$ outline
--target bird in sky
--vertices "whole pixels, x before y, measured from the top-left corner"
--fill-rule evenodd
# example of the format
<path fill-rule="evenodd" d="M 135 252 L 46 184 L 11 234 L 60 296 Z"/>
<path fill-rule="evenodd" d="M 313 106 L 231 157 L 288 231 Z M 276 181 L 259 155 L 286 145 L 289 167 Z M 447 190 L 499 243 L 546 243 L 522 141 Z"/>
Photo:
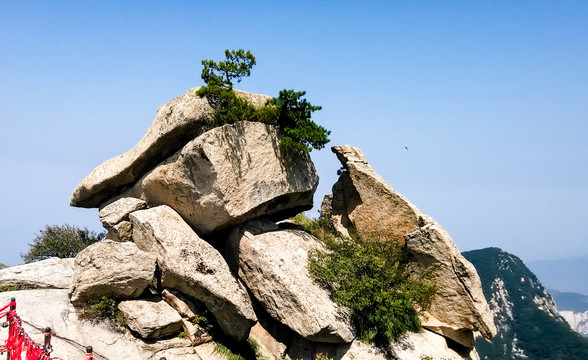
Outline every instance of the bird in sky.
<path fill-rule="evenodd" d="M 405 146 L 405 149 L 408 150 L 408 147 Z"/>

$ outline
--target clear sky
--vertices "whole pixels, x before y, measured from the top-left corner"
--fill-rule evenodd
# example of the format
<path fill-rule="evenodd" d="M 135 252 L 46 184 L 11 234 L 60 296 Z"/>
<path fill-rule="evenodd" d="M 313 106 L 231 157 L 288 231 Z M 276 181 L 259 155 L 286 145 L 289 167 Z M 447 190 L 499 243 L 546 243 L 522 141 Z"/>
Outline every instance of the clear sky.
<path fill-rule="evenodd" d="M 332 130 L 331 145 L 351 144 L 362 149 L 371 165 L 398 191 L 446 227 L 461 251 L 496 245 L 527 260 L 553 259 L 588 253 L 588 40 L 588 2 L 580 1 L 225 1 L 0 1 L 0 262 L 17 265 L 36 233 L 46 225 L 67 223 L 100 231 L 97 211 L 68 207 L 73 188 L 98 164 L 133 147 L 153 120 L 158 106 L 200 84 L 201 59 L 222 59 L 224 49 L 249 48 L 257 58 L 257 67 L 237 88 L 276 96 L 280 89 L 306 90 L 309 101 L 324 108 L 314 116 L 316 122 Z M 328 148 L 312 154 L 321 178 L 314 208 L 336 180 L 338 162 Z"/>

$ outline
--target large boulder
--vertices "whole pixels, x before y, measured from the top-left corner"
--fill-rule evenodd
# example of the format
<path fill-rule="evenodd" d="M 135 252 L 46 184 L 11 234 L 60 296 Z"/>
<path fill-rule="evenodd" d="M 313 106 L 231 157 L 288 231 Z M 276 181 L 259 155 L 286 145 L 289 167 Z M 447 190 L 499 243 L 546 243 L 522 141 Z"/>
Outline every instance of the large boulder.
<path fill-rule="evenodd" d="M 96 300 L 104 296 L 116 299 L 121 298 L 136 298 L 144 291 L 154 278 L 156 263 L 156 259 L 154 255 L 141 250 L 132 242 L 121 243 L 110 240 L 103 241 L 93 244 L 83 250 L 76 256 L 74 266 L 74 275 L 71 283 L 70 294 L 72 302 L 77 304 L 91 300 Z"/>
<path fill-rule="evenodd" d="M 158 264 L 161 274 L 161 287 L 175 289 L 205 304 L 225 333 L 239 340 L 246 339 L 250 329 L 257 320 L 249 297 L 245 289 L 233 275 L 221 254 L 212 246 L 200 238 L 190 227 L 174 210 L 167 206 L 159 206 L 154 208 L 137 211 L 130 214 L 130 219 L 133 225 L 133 240 L 140 249 L 156 254 Z"/>
<path fill-rule="evenodd" d="M 118 304 L 118 309 L 124 313 L 126 320 L 126 324 L 129 328 L 137 333 L 144 339 L 158 339 L 179 333 L 182 328 L 182 319 L 178 312 L 159 297 L 153 296 L 148 298 L 122 301 Z"/>
<path fill-rule="evenodd" d="M 58 258 L 51 258 L 23 265 L 13 266 L 0 270 L 0 287 L 7 289 L 12 289 L 16 290 L 25 289 L 38 289 L 43 288 L 52 289 L 68 289 L 73 275 L 74 262 L 73 258 L 62 259 Z"/>
<path fill-rule="evenodd" d="M 403 196 L 391 188 L 382 177 L 375 172 L 359 149 L 352 146 L 334 146 L 332 150 L 337 156 L 344 168 L 337 183 L 333 187 L 333 195 L 325 197 L 320 211 L 324 218 L 330 219 L 335 229 L 344 236 L 348 236 L 351 229 L 367 235 L 373 235 L 381 239 L 387 239 L 406 246 L 414 261 L 412 268 L 416 274 L 427 274 L 436 286 L 437 292 L 432 301 L 430 309 L 421 317 L 423 326 L 470 348 L 474 346 L 474 332 L 478 331 L 489 340 L 496 332 L 492 317 L 482 291 L 480 280 L 474 267 L 462 256 L 452 240 L 444 229 L 430 217 L 424 214 Z"/>
<path fill-rule="evenodd" d="M 444 228 L 428 218 L 429 223 L 405 236 L 407 249 L 414 260 L 413 266 L 418 273 L 425 274 L 435 283 L 436 291 L 430 306 L 421 319 L 424 327 L 450 338 L 457 342 L 470 348 L 474 346 L 474 331 L 478 332 L 487 339 L 491 339 L 496 333 L 493 317 L 482 291 L 480 279 L 473 265 L 464 258 Z"/>
<path fill-rule="evenodd" d="M 132 196 L 146 200 L 151 207 L 159 205 L 168 205 L 178 212 L 185 220 L 201 234 L 205 234 L 234 225 L 262 215 L 269 215 L 276 219 L 283 219 L 312 207 L 314 192 L 318 184 L 318 176 L 308 154 L 292 152 L 280 145 L 280 138 L 276 127 L 257 122 L 243 122 L 227 125 L 208 131 L 190 142 L 181 150 L 141 178 L 133 188 L 125 192 L 120 196 Z"/>
<path fill-rule="evenodd" d="M 238 268 L 239 277 L 244 281 L 247 287 L 271 317 L 287 326 L 306 339 L 319 342 L 347 343 L 355 339 L 348 313 L 330 300 L 329 293 L 314 282 L 307 269 L 309 251 L 321 248 L 322 244 L 310 234 L 299 230 L 279 230 L 272 221 L 255 220 L 233 230 L 230 236 L 228 254 L 229 262 Z"/>
<path fill-rule="evenodd" d="M 330 211 L 333 224 L 336 230 L 345 236 L 349 236 L 349 229 L 354 229 L 365 234 L 376 234 L 380 237 L 384 237 L 402 244 L 404 235 L 413 231 L 419 227 L 418 219 L 421 212 L 403 196 L 390 187 L 382 177 L 374 171 L 367 161 L 360 149 L 347 145 L 332 147 L 332 151 L 336 154 L 344 169 L 339 178 L 338 182 L 334 185 Z M 323 211 L 328 208 L 323 204 Z M 328 197 L 324 200 L 328 203 Z"/>
<path fill-rule="evenodd" d="M 194 94 L 197 88 L 192 88 L 182 95 L 171 100 L 157 110 L 156 118 L 139 142 L 127 152 L 106 161 L 93 170 L 87 177 L 83 179 L 74 191 L 70 201 L 72 206 L 85 207 L 97 207 L 103 202 L 124 188 L 138 180 L 142 175 L 163 160 L 181 148 L 189 141 L 208 129 L 208 123 L 213 111 L 207 100 Z M 235 90 L 239 96 L 256 106 L 261 106 L 270 98 L 265 95 L 256 95 Z"/>

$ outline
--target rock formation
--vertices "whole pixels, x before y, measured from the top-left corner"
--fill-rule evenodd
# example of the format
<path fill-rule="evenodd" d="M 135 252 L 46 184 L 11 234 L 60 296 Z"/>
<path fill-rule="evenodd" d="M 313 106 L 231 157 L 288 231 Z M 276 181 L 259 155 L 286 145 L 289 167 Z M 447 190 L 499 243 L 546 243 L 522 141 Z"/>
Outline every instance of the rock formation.
<path fill-rule="evenodd" d="M 371 167 L 360 150 L 351 146 L 336 146 L 332 148 L 344 168 L 337 182 L 333 187 L 333 194 L 325 198 L 322 205 L 323 217 L 331 220 L 334 228 L 344 236 L 348 236 L 350 228 L 368 236 L 373 234 L 385 241 L 395 241 L 404 244 L 414 259 L 413 270 L 420 274 L 429 274 L 437 289 L 430 307 L 421 318 L 424 327 L 449 338 L 460 344 L 470 348 L 474 346 L 474 332 L 478 332 L 490 340 L 496 333 L 492 315 L 483 294 L 479 277 L 474 267 L 461 254 L 443 227 L 423 213 L 405 198 L 394 190 Z"/>
<path fill-rule="evenodd" d="M 55 353 L 63 358 L 80 358 L 84 345 L 94 345 L 97 359 L 160 359 L 225 359 L 221 353 L 215 351 L 217 341 L 239 344 L 248 339 L 255 347 L 259 359 L 314 359 L 319 352 L 337 359 L 386 359 L 384 352 L 356 340 L 348 311 L 332 302 L 327 291 L 313 281 L 307 268 L 309 252 L 324 245 L 311 235 L 286 223 L 276 223 L 310 208 L 319 177 L 308 154 L 293 152 L 280 145 L 280 132 L 275 126 L 245 121 L 209 129 L 212 107 L 192 90 L 159 108 L 152 126 L 133 149 L 98 166 L 75 189 L 70 202 L 75 206 L 100 208 L 99 217 L 108 232 L 106 239 L 81 251 L 74 260 L 51 260 L 0 271 L 0 283 L 15 289 L 34 289 L 2 294 L 0 301 L 16 295 L 19 312 L 36 333 L 50 325 L 56 334 Z M 478 359 L 472 346 L 474 331 L 488 338 L 495 332 L 475 271 L 460 254 L 445 230 L 394 190 L 369 166 L 359 148 L 345 146 L 333 148 L 345 170 L 322 206 L 323 216 L 330 218 L 336 230 L 344 237 L 352 230 L 403 244 L 416 260 L 411 268 L 416 274 L 429 273 L 439 289 L 430 309 L 423 313 L 424 331 L 389 345 L 397 359 L 445 358 L 450 359 Z M 79 309 L 105 296 L 117 300 L 118 308 L 127 317 L 124 329 L 79 319 Z M 269 97 L 238 92 L 238 96 L 260 107 Z M 46 301 L 52 308 L 42 314 L 35 311 L 34 301 Z M 41 273 L 37 280 L 26 274 Z M 48 275 L 53 270 L 59 281 Z"/>

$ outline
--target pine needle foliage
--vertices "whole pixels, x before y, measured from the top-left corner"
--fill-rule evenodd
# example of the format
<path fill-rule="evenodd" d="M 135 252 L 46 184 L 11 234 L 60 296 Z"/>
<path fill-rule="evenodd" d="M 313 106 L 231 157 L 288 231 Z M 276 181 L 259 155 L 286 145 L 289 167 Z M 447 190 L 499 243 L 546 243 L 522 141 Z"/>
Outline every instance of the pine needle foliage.
<path fill-rule="evenodd" d="M 214 114 L 209 124 L 210 128 L 243 121 L 255 121 L 278 126 L 282 136 L 282 145 L 296 152 L 309 152 L 313 149 L 320 150 L 329 142 L 330 131 L 312 121 L 311 116 L 314 111 L 320 110 L 321 106 L 315 106 L 302 97 L 307 93 L 303 91 L 285 90 L 280 91 L 279 96 L 270 100 L 262 107 L 256 108 L 236 95 L 233 89 L 233 81 L 241 82 L 242 77 L 250 76 L 251 68 L 257 63 L 250 51 L 239 50 L 225 50 L 226 61 L 217 62 L 210 60 L 203 60 L 202 78 L 206 85 L 195 91 L 198 96 L 206 98 L 213 109 Z"/>
<path fill-rule="evenodd" d="M 354 234 L 350 239 L 341 239 L 331 235 L 321 237 L 326 246 L 326 251 L 316 250 L 309 253 L 309 272 L 318 283 L 329 291 L 334 302 L 348 308 L 351 313 L 351 319 L 360 339 L 386 349 L 392 341 L 397 340 L 408 331 L 417 332 L 421 330 L 421 324 L 414 303 L 421 309 L 426 309 L 436 289 L 426 277 L 416 277 L 408 271 L 409 259 L 406 251 L 398 246 L 396 242 L 372 236 Z M 321 234 L 316 228 L 312 233 Z"/>

